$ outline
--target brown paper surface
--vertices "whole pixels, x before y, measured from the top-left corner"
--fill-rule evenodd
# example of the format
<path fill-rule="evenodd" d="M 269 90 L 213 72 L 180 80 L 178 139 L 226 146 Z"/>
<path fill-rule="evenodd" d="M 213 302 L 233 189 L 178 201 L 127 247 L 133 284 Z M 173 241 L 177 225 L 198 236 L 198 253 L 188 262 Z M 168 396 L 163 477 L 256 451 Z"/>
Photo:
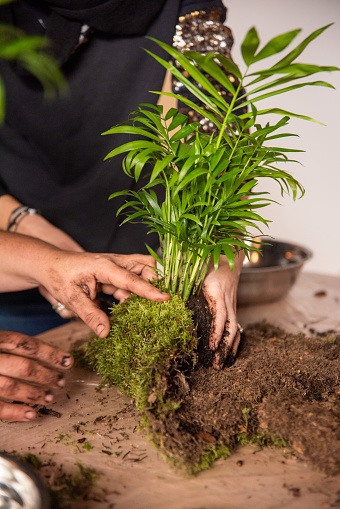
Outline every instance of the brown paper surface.
<path fill-rule="evenodd" d="M 99 376 L 80 369 L 73 369 L 68 375 L 66 389 L 58 393 L 55 401 L 49 408 L 61 414 L 59 418 L 51 415 L 39 416 L 33 423 L 0 423 L 0 449 L 21 454 L 30 452 L 40 458 L 51 476 L 50 482 L 62 472 L 69 473 L 75 472 L 77 461 L 96 470 L 100 477 L 87 500 L 80 499 L 72 502 L 72 508 L 97 509 L 239 509 L 248 507 L 254 509 L 309 509 L 340 506 L 340 477 L 329 477 L 312 469 L 310 465 L 297 460 L 286 450 L 263 449 L 247 446 L 239 449 L 229 459 L 217 461 L 209 471 L 202 472 L 196 478 L 188 478 L 168 466 L 139 429 L 139 416 L 132 403 L 115 388 L 105 389 L 98 393 Z M 290 332 L 302 331 L 307 334 L 313 331 L 325 332 L 331 329 L 340 332 L 340 278 L 303 273 L 285 300 L 267 305 L 239 308 L 237 317 L 242 326 L 263 320 L 279 326 Z M 40 336 L 46 341 L 67 349 L 78 339 L 88 336 L 89 329 L 81 322 L 74 322 Z M 88 451 L 82 448 L 85 442 L 94 448 Z"/>

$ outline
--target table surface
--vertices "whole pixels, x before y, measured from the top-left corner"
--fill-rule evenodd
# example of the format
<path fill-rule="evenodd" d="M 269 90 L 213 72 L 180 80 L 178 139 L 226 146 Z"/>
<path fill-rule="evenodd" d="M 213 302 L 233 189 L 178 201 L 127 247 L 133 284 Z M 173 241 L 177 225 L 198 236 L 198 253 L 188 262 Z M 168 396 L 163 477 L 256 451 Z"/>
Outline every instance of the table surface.
<path fill-rule="evenodd" d="M 254 509 L 283 509 L 336 507 L 340 505 L 340 477 L 328 477 L 303 462 L 297 460 L 286 451 L 247 446 L 239 449 L 229 459 L 217 461 L 209 471 L 202 472 L 196 478 L 187 478 L 167 465 L 139 429 L 139 417 L 134 405 L 115 388 L 97 390 L 100 379 L 93 373 L 75 368 L 69 373 L 65 392 L 58 393 L 56 400 L 49 408 L 55 410 L 55 415 L 40 416 L 32 423 L 0 423 L 0 449 L 21 454 L 32 453 L 40 458 L 51 476 L 51 481 L 62 473 L 74 473 L 77 469 L 77 462 L 95 469 L 99 477 L 87 500 L 80 499 L 72 502 L 72 508 L 95 509 L 230 509 L 250 507 Z M 302 273 L 295 286 L 284 300 L 267 305 L 238 308 L 238 319 L 243 326 L 263 320 L 280 326 L 289 332 L 340 331 L 340 278 L 306 273 Z M 89 330 L 82 322 L 74 322 L 41 335 L 44 340 L 68 349 L 78 341 L 88 336 Z M 93 447 L 89 451 L 83 448 L 84 442 Z"/>

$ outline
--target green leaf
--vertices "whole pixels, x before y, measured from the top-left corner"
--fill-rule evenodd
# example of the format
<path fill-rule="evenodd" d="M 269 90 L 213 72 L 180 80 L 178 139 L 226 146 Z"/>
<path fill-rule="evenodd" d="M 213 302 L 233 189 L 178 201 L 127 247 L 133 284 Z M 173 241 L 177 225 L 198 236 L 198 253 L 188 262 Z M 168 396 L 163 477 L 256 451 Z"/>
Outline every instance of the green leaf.
<path fill-rule="evenodd" d="M 216 89 L 208 79 L 198 70 L 196 66 L 192 64 L 188 58 L 182 53 L 178 51 L 172 46 L 161 42 L 151 37 L 146 37 L 155 42 L 179 63 L 190 76 L 198 83 L 209 93 L 222 104 L 226 104 L 222 97 L 221 97 Z M 180 78 L 180 80 L 183 84 L 183 73 Z M 195 87 L 197 91 L 201 91 L 196 87 Z M 172 72 L 170 68 L 168 69 Z"/>
<path fill-rule="evenodd" d="M 162 95 L 176 99 L 182 102 L 187 105 L 192 109 L 200 114 L 203 118 L 207 118 L 216 125 L 216 127 L 220 130 L 222 125 L 220 121 L 210 112 L 197 105 L 192 101 L 186 98 L 169 92 L 164 92 L 152 91 L 150 92 L 158 95 Z M 221 112 L 219 112 L 218 115 L 221 115 Z"/>
<path fill-rule="evenodd" d="M 179 126 L 187 122 L 188 121 L 188 117 L 186 115 L 178 113 L 173 119 L 168 128 L 169 131 L 171 131 L 175 129 Z"/>
<path fill-rule="evenodd" d="M 156 162 L 151 175 L 150 178 L 150 183 L 154 181 L 159 174 L 171 163 L 174 158 L 174 156 L 170 154 L 170 155 L 165 156 L 164 158 L 157 161 Z"/>
<path fill-rule="evenodd" d="M 0 76 L 0 126 L 3 122 L 5 117 L 5 89 L 3 81 Z"/>
<path fill-rule="evenodd" d="M 298 63 L 293 64 L 280 66 L 262 70 L 249 74 L 248 73 L 248 77 L 258 75 L 264 79 L 268 77 L 273 76 L 276 74 L 286 74 L 291 76 L 291 79 L 303 78 L 320 72 L 328 72 L 339 71 L 339 68 L 334 66 L 319 66 L 310 64 Z M 249 86 L 260 80 L 257 79 L 247 85 Z"/>
<path fill-rule="evenodd" d="M 192 51 L 186 51 L 185 54 L 190 58 L 196 62 L 202 69 L 212 77 L 225 88 L 234 95 L 235 93 L 235 89 L 232 83 L 227 76 L 216 63 L 213 59 L 213 54 L 209 53 L 206 55 Z"/>
<path fill-rule="evenodd" d="M 213 257 L 214 267 L 215 271 L 217 271 L 219 263 L 220 256 L 221 254 L 222 246 L 220 245 L 216 245 L 214 248 L 213 253 Z"/>
<path fill-rule="evenodd" d="M 287 55 L 273 66 L 271 69 L 275 69 L 279 67 L 285 66 L 293 62 L 304 50 L 309 44 L 329 27 L 334 23 L 331 23 L 321 28 L 316 30 L 305 39 L 295 48 Z"/>
<path fill-rule="evenodd" d="M 154 58 L 162 65 L 172 74 L 180 81 L 185 85 L 185 87 L 203 103 L 210 107 L 218 116 L 220 113 L 218 109 L 213 102 L 210 97 L 205 94 L 197 87 L 193 84 L 186 78 L 183 75 L 178 69 L 163 59 L 159 57 L 153 53 L 147 50 L 145 51 Z M 162 95 L 166 95 L 160 92 L 155 92 Z"/>
<path fill-rule="evenodd" d="M 163 148 L 156 144 L 145 140 L 137 140 L 135 141 L 129 142 L 120 146 L 119 146 L 110 152 L 104 159 L 105 160 L 116 156 L 125 152 L 128 152 L 132 150 L 139 149 L 151 148 L 155 151 L 162 152 L 165 150 Z"/>
<path fill-rule="evenodd" d="M 230 59 L 221 54 L 217 53 L 211 53 L 212 58 L 214 58 L 218 60 L 221 64 L 231 75 L 236 76 L 241 81 L 243 77 L 242 74 L 240 70 L 233 60 Z"/>
<path fill-rule="evenodd" d="M 253 62 L 257 62 L 280 52 L 286 48 L 292 41 L 301 31 L 301 29 L 297 29 L 280 35 L 275 37 L 268 42 L 264 47 L 264 48 L 259 51 L 253 60 Z"/>
<path fill-rule="evenodd" d="M 109 199 L 109 200 L 120 196 L 124 196 L 129 195 L 129 191 L 125 190 L 121 191 L 115 192 L 110 195 L 108 199 Z"/>
<path fill-rule="evenodd" d="M 147 216 L 147 214 L 145 210 L 141 210 L 143 211 L 139 211 L 131 214 L 130 213 L 128 217 L 124 219 L 120 225 L 121 226 L 128 222 L 133 222 L 134 219 Z"/>
<path fill-rule="evenodd" d="M 176 196 L 179 192 L 179 191 L 185 187 L 192 181 L 203 175 L 207 174 L 207 169 L 203 168 L 198 168 L 188 174 L 178 185 L 174 190 L 174 191 L 173 195 Z"/>
<path fill-rule="evenodd" d="M 258 110 L 257 114 L 260 115 L 264 115 L 274 113 L 272 114 L 286 115 L 290 117 L 299 118 L 305 120 L 311 121 L 322 125 L 326 125 L 310 117 L 304 115 L 298 114 L 285 110 L 278 108 L 268 108 L 270 109 Z M 248 113 L 244 114 L 243 114 L 239 117 L 243 118 L 246 118 L 251 115 Z"/>
<path fill-rule="evenodd" d="M 332 88 L 334 89 L 334 86 L 326 82 L 322 81 L 316 81 L 314 82 L 306 82 L 279 89 L 280 90 L 275 90 L 265 94 L 258 96 L 254 97 L 251 99 L 241 104 L 242 108 L 250 104 L 267 98 L 289 92 L 307 86 L 322 86 Z"/>
<path fill-rule="evenodd" d="M 201 225 L 202 227 L 202 222 L 194 215 L 189 213 L 186 213 L 181 215 L 181 217 L 188 219 L 189 219 L 197 224 Z"/>
<path fill-rule="evenodd" d="M 12 33 L 12 41 L 1 41 L 0 50 L 0 57 L 4 59 L 12 60 L 16 60 L 27 57 L 31 52 L 32 54 L 38 50 L 44 48 L 48 45 L 47 41 L 42 37 L 36 36 L 24 36 L 24 33 L 18 30 L 18 31 L 14 29 Z M 0 30 L 2 27 L 0 25 Z"/>
<path fill-rule="evenodd" d="M 158 255 L 149 245 L 145 243 L 145 245 L 148 251 L 153 257 L 156 261 L 158 263 L 163 267 L 164 267 L 164 263 Z"/>
<path fill-rule="evenodd" d="M 223 244 L 222 248 L 225 255 L 229 264 L 231 270 L 233 270 L 235 265 L 235 256 L 233 251 L 228 244 Z"/>
<path fill-rule="evenodd" d="M 241 52 L 245 63 L 249 67 L 253 62 L 255 53 L 259 45 L 260 41 L 255 27 L 252 27 L 247 33 L 243 42 L 241 46 Z"/>
<path fill-rule="evenodd" d="M 171 107 L 173 108 L 170 108 L 167 112 L 165 116 L 165 121 L 168 121 L 170 118 L 175 117 L 177 116 L 178 112 L 177 108 Z"/>
<path fill-rule="evenodd" d="M 144 137 L 147 137 L 156 141 L 159 143 L 159 137 L 151 133 L 147 130 L 142 128 L 134 127 L 135 126 L 121 125 L 123 126 L 118 126 L 114 127 L 103 133 L 101 134 L 103 135 L 114 134 L 132 134 Z"/>
<path fill-rule="evenodd" d="M 184 126 L 180 129 L 170 138 L 170 142 L 175 142 L 187 137 L 188 136 L 194 131 L 195 131 L 200 124 L 197 122 L 195 122 Z"/>

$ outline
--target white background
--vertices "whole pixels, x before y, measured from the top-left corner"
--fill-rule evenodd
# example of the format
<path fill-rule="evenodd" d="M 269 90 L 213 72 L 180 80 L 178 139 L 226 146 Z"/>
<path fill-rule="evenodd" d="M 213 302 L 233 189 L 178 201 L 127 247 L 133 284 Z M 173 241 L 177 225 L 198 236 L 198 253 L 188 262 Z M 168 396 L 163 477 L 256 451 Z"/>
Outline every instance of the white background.
<path fill-rule="evenodd" d="M 307 121 L 292 119 L 287 131 L 299 134 L 299 138 L 288 138 L 281 140 L 281 145 L 306 150 L 296 157 L 304 166 L 294 165 L 286 168 L 305 186 L 306 194 L 302 199 L 295 202 L 289 197 L 282 199 L 277 184 L 263 181 L 261 188 L 272 192 L 275 200 L 279 201 L 281 205 L 271 205 L 262 211 L 265 217 L 273 221 L 267 233 L 279 240 L 287 240 L 310 248 L 314 254 L 313 259 L 307 263 L 304 270 L 321 273 L 340 276 L 340 123 L 340 72 L 317 74 L 308 78 L 308 81 L 322 80 L 331 82 L 337 90 L 320 87 L 308 87 L 259 102 L 258 107 L 264 108 L 274 106 L 310 116 L 324 123 L 327 127 Z M 299 62 L 321 65 L 330 65 L 340 67 L 340 0 L 224 0 L 228 11 L 226 24 L 231 28 L 235 41 L 232 53 L 234 61 L 244 70 L 240 47 L 246 33 L 250 27 L 255 26 L 260 37 L 261 47 L 273 37 L 296 28 L 303 28 L 301 32 L 280 58 L 317 28 L 333 22 L 334 24 L 310 44 L 298 59 Z M 272 61 L 267 59 L 261 62 L 261 66 Z"/>

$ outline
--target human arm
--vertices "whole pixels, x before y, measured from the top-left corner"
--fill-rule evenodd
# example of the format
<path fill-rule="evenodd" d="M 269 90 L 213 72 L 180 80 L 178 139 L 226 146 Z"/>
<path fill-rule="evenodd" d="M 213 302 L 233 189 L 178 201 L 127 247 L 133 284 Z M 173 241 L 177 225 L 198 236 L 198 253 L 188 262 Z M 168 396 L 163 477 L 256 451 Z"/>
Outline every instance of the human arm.
<path fill-rule="evenodd" d="M 228 356 L 231 358 L 235 357 L 240 340 L 240 333 L 236 315 L 237 291 L 239 278 L 245 255 L 241 250 L 235 258 L 235 265 L 233 270 L 230 269 L 229 264 L 225 256 L 220 256 L 219 266 L 216 272 L 212 263 L 211 264 L 204 282 L 203 289 L 204 294 L 209 306 L 212 317 L 211 330 L 209 341 L 210 349 L 215 352 L 213 364 L 215 369 L 222 369 L 225 361 Z"/>
<path fill-rule="evenodd" d="M 83 248 L 73 239 L 63 231 L 52 224 L 40 214 L 36 214 L 32 215 L 26 215 L 19 219 L 15 225 L 15 232 L 37 238 L 54 245 L 64 250 L 82 252 Z M 0 195 L 0 230 L 7 231 L 10 218 L 14 210 L 23 205 L 23 204 L 9 194 Z"/>
<path fill-rule="evenodd" d="M 53 391 L 62 388 L 65 384 L 65 377 L 64 372 L 73 365 L 73 359 L 71 355 L 36 338 L 13 332 L 5 331 L 0 331 L 0 420 L 17 421 L 30 421 L 36 417 L 36 412 L 32 407 L 21 403 L 46 405 L 53 401 Z M 19 403 L 10 403 L 14 400 Z"/>
<path fill-rule="evenodd" d="M 147 281 L 155 276 L 151 269 L 155 264 L 154 259 L 147 255 L 125 255 L 81 253 L 63 251 L 49 244 L 34 238 L 7 232 L 0 232 L 0 253 L 1 265 L 0 292 L 23 290 L 36 287 L 42 285 L 56 300 L 75 313 L 101 337 L 105 337 L 108 333 L 110 328 L 109 319 L 105 313 L 93 302 L 99 289 L 111 294 L 119 300 L 125 300 L 132 292 L 151 300 L 165 301 L 169 299 L 168 295 L 164 294 Z"/>

